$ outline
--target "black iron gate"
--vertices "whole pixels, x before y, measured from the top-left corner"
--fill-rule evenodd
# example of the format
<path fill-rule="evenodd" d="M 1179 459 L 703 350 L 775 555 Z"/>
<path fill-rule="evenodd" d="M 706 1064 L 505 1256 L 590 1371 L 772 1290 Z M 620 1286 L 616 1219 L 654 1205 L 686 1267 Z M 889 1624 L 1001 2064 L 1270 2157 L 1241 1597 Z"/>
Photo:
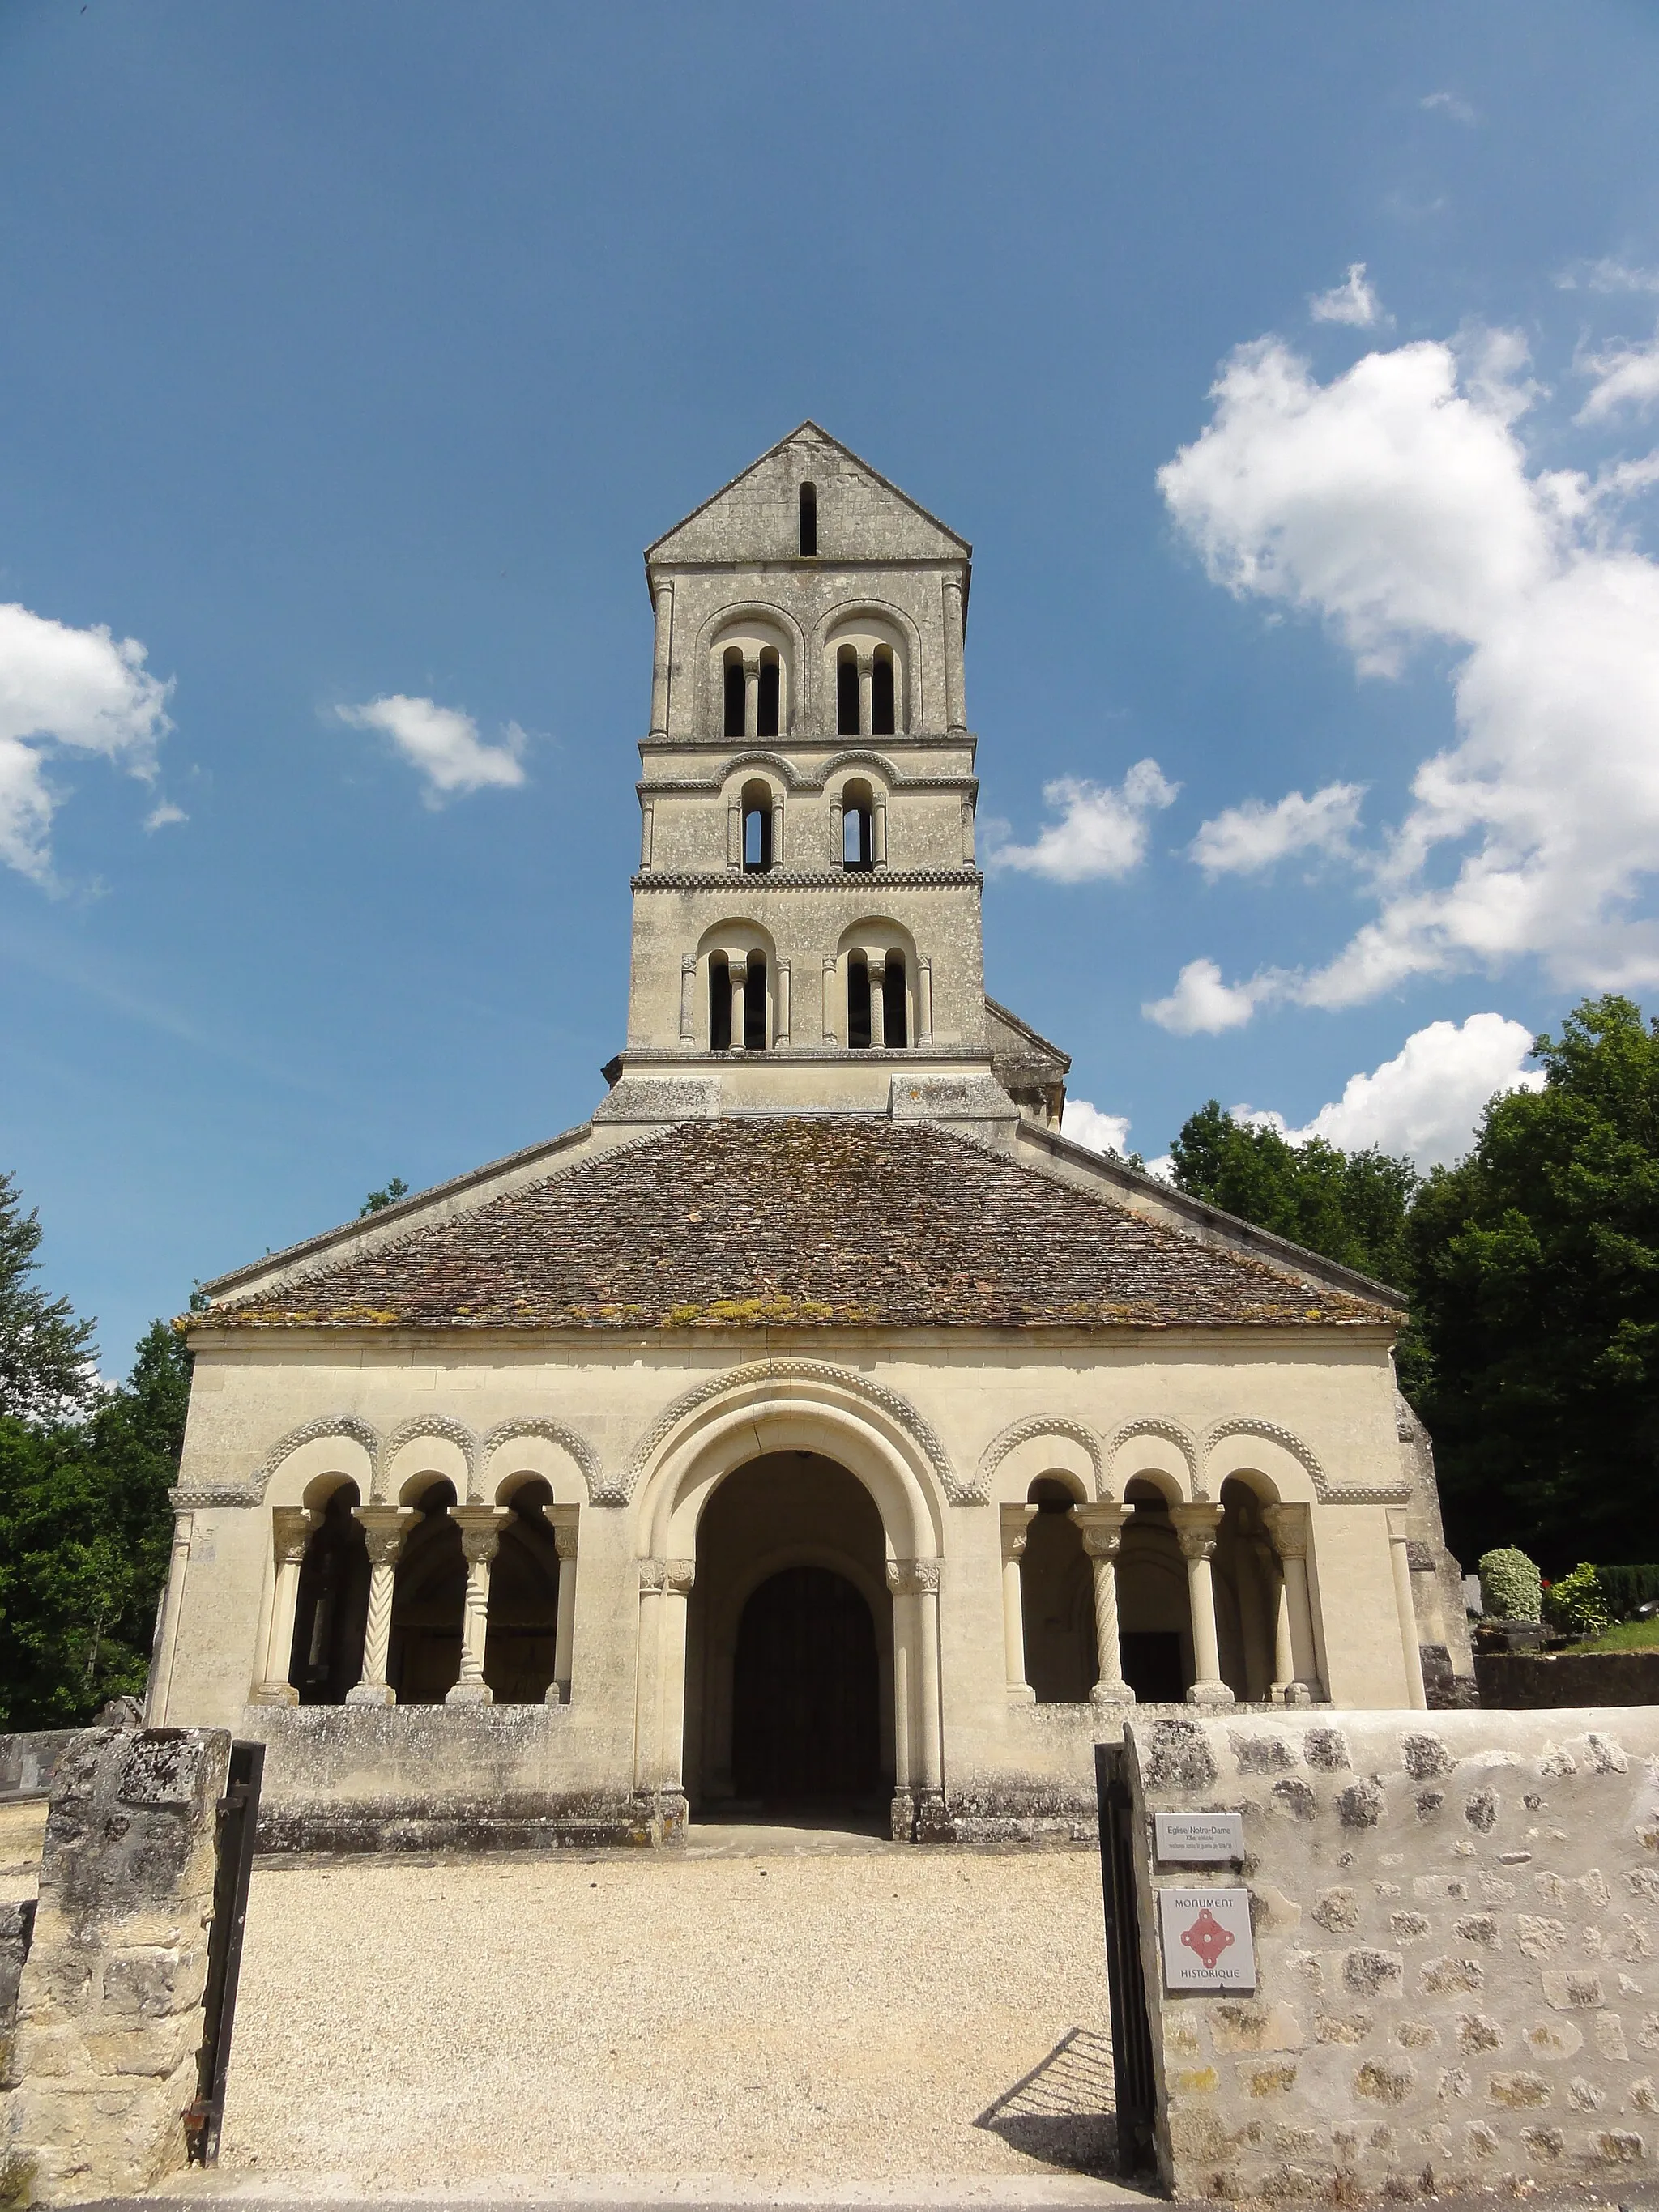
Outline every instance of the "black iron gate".
<path fill-rule="evenodd" d="M 219 1801 L 214 1905 L 204 1997 L 204 2035 L 199 2055 L 198 2096 L 184 2114 L 190 2158 L 204 2165 L 217 2160 L 252 1863 L 256 1838 L 264 1751 L 264 1744 L 238 1741 L 232 1745 L 226 1796 Z"/>
<path fill-rule="evenodd" d="M 1151 2031 L 1141 1960 L 1133 1843 L 1131 1793 L 1122 1774 L 1123 1750 L 1121 1745 L 1097 1744 L 1096 1764 L 1120 2173 L 1128 2179 L 1153 2166 L 1156 2089 Z"/>

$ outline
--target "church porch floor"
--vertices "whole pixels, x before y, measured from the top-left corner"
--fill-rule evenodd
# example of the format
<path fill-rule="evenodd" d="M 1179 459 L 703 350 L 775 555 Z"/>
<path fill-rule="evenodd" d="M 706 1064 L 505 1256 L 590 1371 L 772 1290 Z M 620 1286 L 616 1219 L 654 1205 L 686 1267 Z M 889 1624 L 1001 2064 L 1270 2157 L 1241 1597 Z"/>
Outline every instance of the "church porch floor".
<path fill-rule="evenodd" d="M 611 2202 L 1078 2203 L 1126 2193 L 1081 2178 L 1110 2164 L 1112 2093 L 1098 1861 L 1093 1850 L 915 1852 L 866 1836 L 744 1824 L 691 1829 L 684 1851 L 454 1860 L 319 1859 L 258 1863 L 252 1885 L 221 2166 L 189 2192 L 307 2200 L 422 2197 Z"/>

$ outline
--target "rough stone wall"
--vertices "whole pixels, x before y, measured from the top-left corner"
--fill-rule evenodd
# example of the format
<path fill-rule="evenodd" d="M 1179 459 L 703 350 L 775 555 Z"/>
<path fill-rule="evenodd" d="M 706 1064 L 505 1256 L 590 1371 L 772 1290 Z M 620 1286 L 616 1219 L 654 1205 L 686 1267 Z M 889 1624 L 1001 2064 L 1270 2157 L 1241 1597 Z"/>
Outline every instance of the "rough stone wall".
<path fill-rule="evenodd" d="M 1165 2179 L 1177 2197 L 1356 2199 L 1593 2184 L 1623 2190 L 1659 2173 L 1659 1713 L 1583 1710 L 1540 1716 L 1396 1712 L 1221 1720 L 1130 1718 L 1127 1729 L 1140 1868 L 1141 1940 L 1160 2095 L 1159 2149 Z M 1242 1880 L 1250 1891 L 1258 1977 L 1255 1996 L 1164 1992 L 1153 1899 L 1158 1887 L 1224 1886 Z M 1155 1810 L 1238 1810 L 1246 1853 L 1240 1872 L 1157 1865 L 1151 1816 Z"/>
<path fill-rule="evenodd" d="M 92 1729 L 79 1735 L 60 1761 L 54 1783 L 33 1942 L 21 1970 L 15 2034 L 6 2075 L 0 2198 L 11 2203 L 56 2203 L 131 2193 L 185 2162 L 182 2111 L 195 2095 L 216 1866 L 216 1808 L 228 1779 L 230 1735 L 220 1730 Z"/>
<path fill-rule="evenodd" d="M 1554 1709 L 1589 1705 L 1620 1707 L 1659 1705 L 1659 1650 L 1547 1655 L 1483 1653 L 1474 1661 L 1482 1705 L 1490 1709 Z"/>

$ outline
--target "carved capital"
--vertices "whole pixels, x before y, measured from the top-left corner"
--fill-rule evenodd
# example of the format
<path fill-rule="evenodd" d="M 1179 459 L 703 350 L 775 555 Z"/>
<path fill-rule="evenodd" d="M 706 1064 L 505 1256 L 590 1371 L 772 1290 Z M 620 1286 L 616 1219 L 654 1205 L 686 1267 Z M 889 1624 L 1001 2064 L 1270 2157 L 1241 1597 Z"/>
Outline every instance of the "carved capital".
<path fill-rule="evenodd" d="M 888 1588 L 895 1595 L 908 1595 L 938 1592 L 940 1587 L 942 1560 L 933 1558 L 890 1560 L 886 1564 L 885 1573 Z"/>
<path fill-rule="evenodd" d="M 641 1588 L 643 1592 L 659 1592 L 684 1596 L 689 1595 L 695 1580 L 695 1560 L 689 1559 L 669 1559 L 648 1557 L 639 1561 Z"/>
<path fill-rule="evenodd" d="M 464 1506 L 452 1509 L 451 1517 L 460 1529 L 464 1555 L 470 1565 L 486 1564 L 495 1556 L 502 1528 L 509 1516 L 505 1510 L 487 1506 Z"/>
<path fill-rule="evenodd" d="M 1301 1505 L 1269 1504 L 1262 1507 L 1262 1519 L 1279 1559 L 1304 1559 L 1307 1554 L 1310 1535 L 1307 1509 Z"/>
<path fill-rule="evenodd" d="M 1003 1504 L 1000 1509 L 1000 1533 L 1004 1560 L 1018 1559 L 1025 1551 L 1030 1522 L 1035 1518 L 1037 1509 L 1028 1504 Z"/>
<path fill-rule="evenodd" d="M 1183 1557 L 1189 1560 L 1209 1559 L 1213 1554 L 1224 1510 L 1217 1504 L 1181 1503 L 1170 1506 L 1170 1519 Z"/>
<path fill-rule="evenodd" d="M 556 1555 L 561 1561 L 574 1560 L 578 1554 L 578 1528 L 574 1523 L 556 1522 L 553 1526 Z"/>
<path fill-rule="evenodd" d="M 293 1564 L 301 1560 L 310 1535 L 319 1517 L 303 1507 L 279 1507 L 273 1510 L 272 1522 L 274 1556 L 279 1565 Z"/>
<path fill-rule="evenodd" d="M 354 1508 L 354 1516 L 363 1529 L 371 1567 L 394 1566 L 409 1531 L 417 1516 L 414 1509 L 387 1505 L 370 1505 Z"/>
<path fill-rule="evenodd" d="M 1128 1517 L 1128 1509 L 1119 1504 L 1083 1504 L 1074 1508 L 1073 1516 L 1079 1528 L 1085 1551 L 1091 1559 L 1109 1560 L 1115 1559 L 1120 1549 L 1123 1530 Z"/>

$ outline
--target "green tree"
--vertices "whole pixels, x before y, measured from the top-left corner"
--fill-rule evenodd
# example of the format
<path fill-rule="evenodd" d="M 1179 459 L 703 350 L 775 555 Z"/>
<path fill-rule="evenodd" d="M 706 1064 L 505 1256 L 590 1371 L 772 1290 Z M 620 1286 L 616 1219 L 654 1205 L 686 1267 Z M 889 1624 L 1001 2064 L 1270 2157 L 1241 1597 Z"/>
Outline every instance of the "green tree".
<path fill-rule="evenodd" d="M 181 1334 L 172 1324 L 157 1321 L 141 1340 L 129 1379 L 78 1421 L 46 1425 L 0 1417 L 0 1728 L 70 1726 L 90 1717 L 110 1696 L 143 1692 L 149 1663 L 155 1607 L 168 1559 L 173 1521 L 167 1491 L 176 1480 L 189 1397 L 191 1359 Z"/>
<path fill-rule="evenodd" d="M 1434 1358 L 1419 1407 L 1433 1436 L 1453 1548 L 1493 1536 L 1522 1545 L 1555 1572 L 1583 1556 L 1632 1563 L 1650 1555 L 1659 1467 L 1659 1030 L 1628 999 L 1612 995 L 1580 1005 L 1555 1038 L 1540 1035 L 1534 1048 L 1547 1073 L 1541 1091 L 1503 1094 L 1490 1103 L 1468 1158 L 1428 1177 L 1411 1212 L 1414 1294 Z"/>
<path fill-rule="evenodd" d="M 408 1193 L 409 1187 L 400 1177 L 393 1176 L 384 1188 L 370 1191 L 360 1208 L 359 1218 L 391 1206 Z"/>
<path fill-rule="evenodd" d="M 67 1297 L 51 1299 L 31 1279 L 40 1272 L 36 1255 L 42 1237 L 36 1210 L 25 1213 L 14 1177 L 0 1172 L 0 1414 L 30 1423 L 58 1419 L 85 1406 L 94 1385 L 94 1322 L 76 1319 Z"/>

